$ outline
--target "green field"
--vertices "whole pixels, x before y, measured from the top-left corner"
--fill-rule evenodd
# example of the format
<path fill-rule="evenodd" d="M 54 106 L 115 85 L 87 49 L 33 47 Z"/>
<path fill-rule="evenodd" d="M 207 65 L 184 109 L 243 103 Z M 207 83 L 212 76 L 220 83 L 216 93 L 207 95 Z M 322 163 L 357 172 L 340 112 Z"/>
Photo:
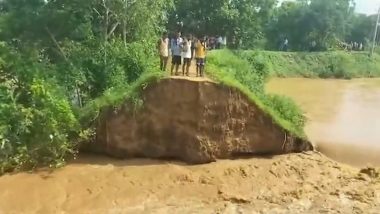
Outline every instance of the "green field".
<path fill-rule="evenodd" d="M 272 76 L 281 77 L 296 77 L 319 78 L 341 78 L 346 79 L 353 78 L 376 77 L 380 77 L 380 55 L 375 53 L 372 58 L 370 58 L 368 52 L 346 52 L 342 51 L 322 52 L 317 52 L 313 53 L 307 52 L 283 52 L 261 51 L 237 51 L 236 54 L 249 61 L 255 61 L 262 62 L 267 68 Z"/>

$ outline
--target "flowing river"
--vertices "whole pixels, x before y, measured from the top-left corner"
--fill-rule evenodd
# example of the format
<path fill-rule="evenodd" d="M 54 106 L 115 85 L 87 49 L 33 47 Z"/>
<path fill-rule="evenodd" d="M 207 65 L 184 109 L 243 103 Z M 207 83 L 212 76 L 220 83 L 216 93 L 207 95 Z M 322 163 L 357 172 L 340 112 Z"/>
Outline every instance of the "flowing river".
<path fill-rule="evenodd" d="M 316 144 L 319 150 L 328 156 L 338 161 L 357 166 L 380 166 L 380 79 L 329 80 L 296 78 L 288 78 L 286 79 L 273 79 L 268 83 L 267 88 L 268 92 L 287 96 L 293 98 L 305 113 L 308 119 L 306 129 L 306 133 L 311 141 Z"/>
<path fill-rule="evenodd" d="M 248 159 L 230 160 L 220 160 L 214 163 L 193 166 L 171 161 L 139 159 L 127 160 L 117 160 L 99 156 L 80 154 L 79 159 L 72 161 L 65 167 L 56 170 L 40 169 L 32 173 L 24 172 L 0 176 L 0 214 L 5 213 L 25 214 L 34 213 L 92 213 L 96 214 L 113 213 L 153 213 L 157 214 L 178 213 L 335 213 L 380 213 L 380 178 L 376 179 L 359 173 L 359 169 L 344 164 L 340 164 L 317 153 L 306 153 L 269 157 L 253 157 Z M 336 160 L 358 166 L 369 163 L 380 166 L 380 79 L 350 80 L 273 79 L 267 86 L 270 92 L 291 96 L 302 107 L 309 119 L 306 131 L 311 140 L 318 145 L 321 151 Z"/>

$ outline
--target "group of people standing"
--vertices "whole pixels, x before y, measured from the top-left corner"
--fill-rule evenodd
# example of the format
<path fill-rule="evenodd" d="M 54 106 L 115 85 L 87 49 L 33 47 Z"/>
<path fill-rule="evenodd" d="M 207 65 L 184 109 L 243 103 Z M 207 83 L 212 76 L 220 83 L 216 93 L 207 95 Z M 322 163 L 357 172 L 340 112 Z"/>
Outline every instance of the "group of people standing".
<path fill-rule="evenodd" d="M 182 64 L 182 76 L 189 76 L 190 69 L 192 60 L 195 58 L 196 62 L 196 75 L 203 77 L 206 61 L 207 47 L 207 43 L 205 38 L 196 38 L 191 36 L 183 37 L 182 36 L 181 32 L 177 32 L 174 38 L 169 39 L 168 33 L 163 33 L 162 37 L 159 40 L 157 46 L 159 52 L 160 58 L 160 69 L 166 72 L 168 61 L 170 55 L 172 57 L 171 66 L 171 75 L 179 75 L 179 69 Z"/>
<path fill-rule="evenodd" d="M 363 43 L 354 42 L 350 41 L 352 42 L 349 44 L 347 49 L 350 51 L 364 51 L 364 47 Z"/>

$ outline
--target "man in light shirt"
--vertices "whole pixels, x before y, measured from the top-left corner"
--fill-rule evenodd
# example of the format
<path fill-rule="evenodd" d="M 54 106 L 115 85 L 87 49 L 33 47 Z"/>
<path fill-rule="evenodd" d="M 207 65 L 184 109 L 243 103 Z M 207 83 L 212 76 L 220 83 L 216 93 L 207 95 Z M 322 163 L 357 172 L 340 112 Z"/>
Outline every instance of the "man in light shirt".
<path fill-rule="evenodd" d="M 171 73 L 172 76 L 175 67 L 175 75 L 178 75 L 179 67 L 182 63 L 182 52 L 183 40 L 181 37 L 181 32 L 179 32 L 176 34 L 176 38 L 173 38 L 171 41 L 172 60 Z"/>
<path fill-rule="evenodd" d="M 222 36 L 218 36 L 217 39 L 217 49 L 221 49 L 223 46 L 223 37 Z"/>
<path fill-rule="evenodd" d="M 158 43 L 158 47 L 157 47 L 159 52 L 160 58 L 160 68 L 162 71 L 166 71 L 168 61 L 169 53 L 169 39 L 167 33 L 163 33 L 162 38 L 159 39 Z"/>
<path fill-rule="evenodd" d="M 189 76 L 189 72 L 191 64 L 192 56 L 192 42 L 190 36 L 188 38 L 184 38 L 183 46 L 182 51 L 183 62 L 182 73 L 183 71 L 183 76 L 185 76 L 185 72 L 186 72 L 186 76 Z"/>

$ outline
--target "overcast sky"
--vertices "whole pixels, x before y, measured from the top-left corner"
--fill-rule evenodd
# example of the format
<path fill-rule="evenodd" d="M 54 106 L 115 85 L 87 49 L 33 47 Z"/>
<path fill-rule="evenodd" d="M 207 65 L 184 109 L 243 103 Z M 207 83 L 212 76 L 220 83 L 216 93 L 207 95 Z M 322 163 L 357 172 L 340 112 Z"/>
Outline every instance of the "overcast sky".
<path fill-rule="evenodd" d="M 380 5 L 380 0 L 355 0 L 357 5 L 356 7 L 357 11 L 357 12 L 369 14 L 373 14 L 377 12 Z"/>
<path fill-rule="evenodd" d="M 377 12 L 380 6 L 380 0 L 355 0 L 356 4 L 356 8 L 357 12 L 362 13 L 369 14 L 373 14 Z M 280 2 L 283 1 L 287 1 L 285 0 L 280 0 Z"/>

